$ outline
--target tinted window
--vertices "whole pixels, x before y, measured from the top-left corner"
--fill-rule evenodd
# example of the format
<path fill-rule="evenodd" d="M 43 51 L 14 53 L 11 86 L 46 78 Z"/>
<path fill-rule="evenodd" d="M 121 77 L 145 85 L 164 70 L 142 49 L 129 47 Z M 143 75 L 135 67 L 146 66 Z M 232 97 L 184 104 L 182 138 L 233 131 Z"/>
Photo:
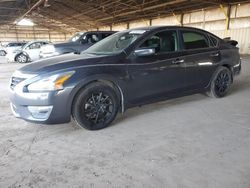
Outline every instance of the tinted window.
<path fill-rule="evenodd" d="M 32 49 L 39 49 L 41 47 L 41 43 L 38 42 L 30 44 L 31 45 L 27 48 Z"/>
<path fill-rule="evenodd" d="M 200 33 L 194 32 L 184 31 L 186 32 L 182 32 L 183 39 L 184 45 L 184 49 L 188 50 L 190 49 L 205 48 L 209 47 L 209 43 L 207 37 L 204 35 Z"/>
<path fill-rule="evenodd" d="M 78 32 L 80 33 L 77 33 L 70 38 L 69 41 L 70 42 L 74 42 L 78 40 L 84 33 Z"/>
<path fill-rule="evenodd" d="M 113 34 L 111 33 L 102 33 L 101 36 L 102 40 L 103 39 Z"/>
<path fill-rule="evenodd" d="M 152 36 L 143 43 L 140 47 L 141 48 L 153 48 L 157 51 L 155 52 L 170 52 L 177 51 L 177 35 L 176 31 L 162 31 L 164 32 L 160 32 Z"/>
<path fill-rule="evenodd" d="M 93 44 L 99 41 L 99 37 L 98 34 L 94 33 L 90 33 L 86 35 L 81 39 L 81 43 L 83 44 L 85 43 L 89 44 Z"/>

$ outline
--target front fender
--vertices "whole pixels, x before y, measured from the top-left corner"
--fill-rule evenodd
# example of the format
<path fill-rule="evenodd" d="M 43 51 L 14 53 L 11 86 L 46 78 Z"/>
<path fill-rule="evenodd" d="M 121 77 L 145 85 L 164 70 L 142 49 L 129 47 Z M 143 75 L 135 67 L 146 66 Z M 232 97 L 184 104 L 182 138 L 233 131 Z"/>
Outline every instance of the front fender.
<path fill-rule="evenodd" d="M 100 75 L 95 75 L 86 77 L 78 81 L 77 81 L 76 85 L 72 88 L 69 99 L 68 98 L 67 104 L 69 112 L 67 113 L 71 113 L 72 104 L 75 97 L 80 90 L 89 84 L 93 82 L 99 81 L 107 84 L 113 87 L 114 87 L 115 90 L 119 98 L 121 105 L 121 111 L 124 112 L 126 107 L 125 103 L 126 95 L 125 97 L 124 83 L 121 82 L 123 81 L 119 81 L 114 77 L 110 75 L 104 74 L 98 74 Z"/>

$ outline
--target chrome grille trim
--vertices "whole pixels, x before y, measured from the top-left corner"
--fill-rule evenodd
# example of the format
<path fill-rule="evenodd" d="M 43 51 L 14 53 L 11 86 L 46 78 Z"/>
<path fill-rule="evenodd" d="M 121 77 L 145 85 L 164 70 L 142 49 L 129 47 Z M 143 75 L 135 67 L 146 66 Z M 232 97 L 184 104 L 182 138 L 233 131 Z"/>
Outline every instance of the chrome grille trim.
<path fill-rule="evenodd" d="M 14 89 L 15 86 L 26 79 L 26 78 L 12 77 L 11 80 L 10 88 L 13 89 Z"/>
<path fill-rule="evenodd" d="M 14 72 L 11 78 L 10 83 L 10 88 L 13 90 L 15 87 L 17 85 L 23 81 L 30 78 L 37 76 L 36 74 L 28 74 L 22 73 L 22 72 L 17 70 L 17 71 Z"/>

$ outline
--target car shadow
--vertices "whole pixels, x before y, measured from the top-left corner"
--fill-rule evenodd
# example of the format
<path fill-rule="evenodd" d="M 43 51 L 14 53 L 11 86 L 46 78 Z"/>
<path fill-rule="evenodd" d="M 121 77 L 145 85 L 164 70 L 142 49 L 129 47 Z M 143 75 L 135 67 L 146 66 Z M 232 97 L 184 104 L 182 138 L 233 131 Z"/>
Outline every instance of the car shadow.
<path fill-rule="evenodd" d="M 181 97 L 167 100 L 150 104 L 144 105 L 140 107 L 134 107 L 129 109 L 124 112 L 124 114 L 119 114 L 111 126 L 113 126 L 119 124 L 119 123 L 127 120 L 132 119 L 138 116 L 145 115 L 149 115 L 153 113 L 154 112 L 162 110 L 166 108 L 170 108 L 174 106 L 182 105 L 186 105 L 187 103 L 191 103 L 199 101 L 208 100 L 216 100 L 213 98 L 208 96 L 204 93 L 198 93 L 200 94 L 195 94 Z M 233 96 L 237 94 L 246 90 L 250 89 L 250 82 L 247 80 L 236 80 L 234 84 L 232 86 L 227 96 Z"/>
<path fill-rule="evenodd" d="M 244 79 L 244 82 L 243 80 L 239 81 L 240 80 L 235 80 L 235 81 L 230 89 L 229 93 L 227 94 L 230 95 L 234 95 L 240 92 L 242 92 L 249 89 L 250 87 L 250 76 L 249 79 Z"/>
<path fill-rule="evenodd" d="M 119 114 L 111 126 L 113 126 L 125 120 L 132 119 L 138 116 L 151 114 L 154 112 L 159 111 L 165 108 L 170 108 L 174 106 L 180 105 L 184 105 L 188 103 L 191 103 L 195 101 L 203 101 L 203 100 L 211 98 L 204 94 L 200 93 L 201 94 L 195 94 L 187 96 L 185 96 L 167 100 L 154 103 L 141 106 L 135 107 L 128 109 L 123 113 L 125 114 Z"/>

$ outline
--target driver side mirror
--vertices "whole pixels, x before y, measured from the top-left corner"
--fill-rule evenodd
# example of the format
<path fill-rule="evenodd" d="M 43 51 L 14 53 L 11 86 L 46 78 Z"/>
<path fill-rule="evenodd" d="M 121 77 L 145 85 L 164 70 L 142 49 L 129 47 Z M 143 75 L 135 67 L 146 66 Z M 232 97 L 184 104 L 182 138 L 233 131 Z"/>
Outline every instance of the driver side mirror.
<path fill-rule="evenodd" d="M 134 51 L 135 55 L 140 57 L 141 56 L 148 56 L 156 54 L 155 53 L 155 49 L 153 48 L 149 48 L 147 49 L 138 49 Z"/>

